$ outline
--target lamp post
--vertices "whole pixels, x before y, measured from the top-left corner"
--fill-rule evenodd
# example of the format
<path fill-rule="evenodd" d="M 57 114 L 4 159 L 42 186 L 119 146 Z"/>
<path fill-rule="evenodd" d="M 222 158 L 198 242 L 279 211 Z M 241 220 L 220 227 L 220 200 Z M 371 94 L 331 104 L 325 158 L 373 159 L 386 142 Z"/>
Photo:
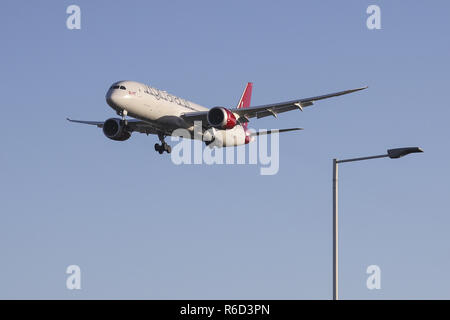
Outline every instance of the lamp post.
<path fill-rule="evenodd" d="M 416 153 L 423 152 L 422 148 L 416 147 L 408 147 L 404 148 L 389 149 L 386 154 L 365 157 L 346 159 L 341 160 L 333 159 L 333 300 L 339 300 L 338 291 L 338 164 L 341 163 L 359 161 L 380 158 L 388 157 L 392 159 L 400 158 L 411 153 Z"/>

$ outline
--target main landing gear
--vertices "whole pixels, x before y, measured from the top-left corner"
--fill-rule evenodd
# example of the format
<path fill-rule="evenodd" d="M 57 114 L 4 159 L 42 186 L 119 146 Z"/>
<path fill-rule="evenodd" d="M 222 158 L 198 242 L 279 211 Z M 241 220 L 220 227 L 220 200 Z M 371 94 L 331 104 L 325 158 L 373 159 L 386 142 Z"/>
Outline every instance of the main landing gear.
<path fill-rule="evenodd" d="M 160 153 L 158 154 L 163 154 L 164 151 L 168 152 L 166 153 L 171 153 L 171 146 L 166 143 L 164 139 L 165 137 L 162 133 L 158 133 L 158 136 L 161 142 L 161 144 L 156 143 L 154 147 L 156 149 L 154 150 Z"/>

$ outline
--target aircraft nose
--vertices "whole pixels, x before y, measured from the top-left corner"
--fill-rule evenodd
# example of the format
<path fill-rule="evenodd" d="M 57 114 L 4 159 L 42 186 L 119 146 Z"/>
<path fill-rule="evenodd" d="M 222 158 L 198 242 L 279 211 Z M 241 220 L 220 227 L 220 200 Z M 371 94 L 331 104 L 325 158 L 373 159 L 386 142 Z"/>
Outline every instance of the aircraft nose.
<path fill-rule="evenodd" d="M 123 95 L 122 95 L 116 90 L 113 89 L 108 91 L 105 97 L 108 104 L 109 105 L 113 108 L 115 109 L 120 108 L 120 107 L 123 102 Z"/>
<path fill-rule="evenodd" d="M 105 96 L 106 100 L 108 104 L 109 105 L 113 104 L 112 93 L 113 90 L 108 90 L 108 91 Z"/>

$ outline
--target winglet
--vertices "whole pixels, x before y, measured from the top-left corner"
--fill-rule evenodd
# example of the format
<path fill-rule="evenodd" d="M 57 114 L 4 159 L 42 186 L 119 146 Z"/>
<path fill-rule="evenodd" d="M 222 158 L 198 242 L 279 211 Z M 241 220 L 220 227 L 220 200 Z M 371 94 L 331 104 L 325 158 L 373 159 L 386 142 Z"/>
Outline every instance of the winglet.
<path fill-rule="evenodd" d="M 364 90 L 370 87 L 367 85 L 366 86 L 359 88 L 353 90 L 357 91 Z"/>
<path fill-rule="evenodd" d="M 354 89 L 348 90 L 348 93 L 351 93 L 367 89 L 368 88 L 367 84 L 366 86 Z"/>

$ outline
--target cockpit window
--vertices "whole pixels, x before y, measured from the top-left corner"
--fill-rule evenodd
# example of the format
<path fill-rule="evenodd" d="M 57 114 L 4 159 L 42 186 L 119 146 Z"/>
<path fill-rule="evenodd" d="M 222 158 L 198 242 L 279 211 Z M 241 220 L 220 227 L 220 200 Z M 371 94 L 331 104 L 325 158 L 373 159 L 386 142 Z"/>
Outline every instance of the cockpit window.
<path fill-rule="evenodd" d="M 114 85 L 110 87 L 111 91 L 113 89 L 117 89 L 126 90 L 126 87 L 121 85 L 120 86 L 118 85 Z"/>

